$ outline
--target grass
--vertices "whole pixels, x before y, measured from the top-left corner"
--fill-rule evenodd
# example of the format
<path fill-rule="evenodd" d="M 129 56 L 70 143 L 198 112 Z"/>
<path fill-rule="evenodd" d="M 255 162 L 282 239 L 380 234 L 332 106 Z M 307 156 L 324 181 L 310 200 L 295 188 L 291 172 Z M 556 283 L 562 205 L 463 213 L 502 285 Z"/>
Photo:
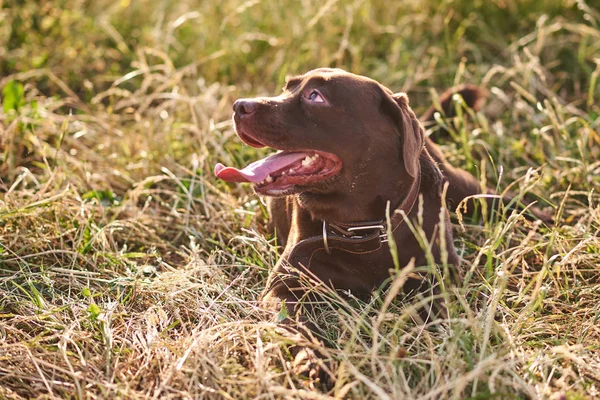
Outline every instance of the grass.
<path fill-rule="evenodd" d="M 134 1 L 5 1 L 0 8 L 0 84 L 3 109 L 0 114 L 0 398 L 411 398 L 434 399 L 540 398 L 583 399 L 600 397 L 600 206 L 600 107 L 600 15 L 597 2 L 587 1 L 424 1 L 415 2 L 353 1 Z M 506 213 L 497 220 L 471 226 L 454 219 L 455 243 L 467 272 L 463 285 L 447 288 L 444 294 L 452 299 L 451 318 L 424 326 L 412 317 L 420 299 L 394 300 L 407 271 L 393 273 L 390 288 L 378 291 L 367 304 L 330 293 L 318 317 L 328 326 L 327 336 L 338 382 L 330 392 L 311 388 L 311 383 L 291 373 L 288 345 L 306 340 L 282 330 L 257 305 L 268 271 L 278 259 L 274 241 L 266 235 L 265 209 L 247 186 L 217 182 L 211 172 L 216 161 L 240 166 L 265 153 L 240 144 L 230 124 L 231 102 L 240 97 L 277 93 L 285 77 L 319 66 L 337 66 L 373 77 L 396 91 L 408 91 L 414 109 L 424 111 L 438 92 L 461 82 L 485 86 L 492 95 L 481 113 L 464 112 L 452 122 L 454 139 L 441 144 L 446 157 L 502 190 L 509 188 L 535 199 L 557 216 L 554 228 L 527 221 L 518 214 Z"/>

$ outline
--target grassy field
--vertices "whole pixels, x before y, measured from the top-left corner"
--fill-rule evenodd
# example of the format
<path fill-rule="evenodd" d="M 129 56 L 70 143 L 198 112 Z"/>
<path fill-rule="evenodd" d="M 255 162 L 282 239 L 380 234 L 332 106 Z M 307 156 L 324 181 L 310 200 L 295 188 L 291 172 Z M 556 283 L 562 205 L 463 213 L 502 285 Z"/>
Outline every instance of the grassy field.
<path fill-rule="evenodd" d="M 0 227 L 0 399 L 54 398 L 196 398 L 511 399 L 584 399 L 600 397 L 600 87 L 600 10 L 597 0 L 552 0 L 282 1 L 10 0 L 0 3 Z M 334 66 L 370 76 L 394 90 L 408 92 L 415 110 L 424 111 L 440 91 L 462 82 L 484 86 L 491 94 L 481 113 L 464 112 L 451 122 L 453 139 L 441 144 L 446 157 L 496 187 L 522 193 L 556 216 L 557 226 L 549 227 L 510 213 L 481 224 L 462 224 L 454 217 L 455 243 L 467 272 L 465 281 L 445 293 L 452 299 L 451 319 L 422 325 L 411 318 L 417 299 L 393 300 L 394 290 L 378 291 L 367 304 L 331 294 L 319 317 L 329 326 L 327 354 L 336 370 L 336 385 L 328 392 L 291 373 L 288 346 L 304 340 L 282 330 L 258 306 L 257 298 L 278 256 L 274 241 L 266 235 L 265 209 L 247 185 L 228 185 L 212 177 L 215 162 L 241 166 L 269 152 L 243 146 L 231 128 L 231 106 L 235 98 L 278 93 L 286 76 L 321 66 Z"/>

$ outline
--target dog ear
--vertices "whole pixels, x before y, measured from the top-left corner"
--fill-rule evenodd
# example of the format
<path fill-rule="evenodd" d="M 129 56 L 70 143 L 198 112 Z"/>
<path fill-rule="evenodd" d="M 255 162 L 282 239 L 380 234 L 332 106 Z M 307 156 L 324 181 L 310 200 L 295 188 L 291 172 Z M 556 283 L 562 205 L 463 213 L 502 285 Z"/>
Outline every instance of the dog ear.
<path fill-rule="evenodd" d="M 407 173 L 414 178 L 418 176 L 419 158 L 422 152 L 424 145 L 424 131 L 419 121 L 414 112 L 410 107 L 408 98 L 405 93 L 397 93 L 390 96 L 393 103 L 393 107 L 402 131 L 402 156 Z"/>

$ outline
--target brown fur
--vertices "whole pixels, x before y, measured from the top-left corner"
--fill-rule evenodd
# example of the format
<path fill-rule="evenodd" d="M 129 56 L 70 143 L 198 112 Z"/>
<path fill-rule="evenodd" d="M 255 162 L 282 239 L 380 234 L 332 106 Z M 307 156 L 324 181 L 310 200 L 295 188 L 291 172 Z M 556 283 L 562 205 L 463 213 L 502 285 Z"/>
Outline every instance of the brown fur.
<path fill-rule="evenodd" d="M 394 265 L 387 244 L 375 252 L 360 254 L 333 249 L 329 255 L 323 247 L 312 250 L 310 255 L 296 253 L 295 248 L 300 241 L 322 234 L 322 220 L 338 223 L 384 219 L 387 202 L 393 210 L 404 200 L 414 180 L 420 177 L 420 194 L 423 200 L 423 229 L 431 245 L 431 251 L 436 262 L 443 263 L 440 239 L 444 238 L 448 264 L 458 266 L 459 261 L 453 245 L 448 214 L 442 214 L 446 231 L 440 236 L 440 217 L 443 183 L 448 180 L 448 202 L 457 204 L 468 196 L 480 194 L 480 184 L 472 175 L 448 164 L 435 144 L 425 136 L 422 126 L 410 107 L 406 94 L 395 94 L 375 81 L 337 69 L 318 69 L 289 80 L 281 96 L 269 98 L 243 99 L 236 102 L 234 119 L 236 130 L 271 147 L 282 150 L 316 150 L 335 154 L 342 160 L 343 166 L 340 173 L 324 182 L 298 187 L 286 197 L 270 198 L 271 225 L 284 249 L 280 260 L 270 275 L 263 297 L 266 306 L 278 312 L 285 300 L 290 324 L 306 324 L 300 312 L 300 301 L 306 294 L 299 277 L 305 272 L 336 289 L 350 290 L 357 297 L 366 297 L 389 277 L 389 271 Z M 406 224 L 401 224 L 394 233 L 400 264 L 404 266 L 414 259 L 416 265 L 428 264 L 423 250 Z M 481 98 L 480 90 L 471 86 L 457 89 L 469 106 L 476 106 Z M 305 101 L 307 91 L 316 89 L 326 97 L 328 105 L 315 107 Z M 454 92 L 448 92 L 441 97 L 442 109 L 449 114 L 453 112 L 451 97 Z M 414 222 L 417 218 L 418 206 L 414 206 L 407 217 Z M 434 110 L 429 109 L 423 120 L 432 120 Z M 306 360 L 305 351 L 298 359 Z M 419 281 L 408 283 L 417 287 Z"/>

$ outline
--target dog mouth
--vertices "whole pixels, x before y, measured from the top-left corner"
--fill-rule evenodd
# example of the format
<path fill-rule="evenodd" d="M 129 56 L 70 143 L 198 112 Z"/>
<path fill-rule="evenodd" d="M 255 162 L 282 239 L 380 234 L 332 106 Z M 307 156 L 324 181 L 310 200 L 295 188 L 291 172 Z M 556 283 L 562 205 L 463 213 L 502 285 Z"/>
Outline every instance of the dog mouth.
<path fill-rule="evenodd" d="M 306 151 L 281 151 L 265 158 L 254 162 L 242 169 L 227 167 L 220 163 L 216 164 L 214 171 L 216 177 L 228 182 L 249 182 L 253 184 L 256 192 L 260 194 L 275 196 L 289 194 L 296 192 L 299 186 L 304 186 L 323 181 L 335 175 L 341 170 L 342 164 L 341 160 L 333 154 L 319 151 L 308 150 Z"/>
<path fill-rule="evenodd" d="M 236 125 L 236 131 L 241 140 L 245 143 L 252 147 L 257 148 L 262 148 L 266 146 L 261 142 L 259 140 L 255 139 L 250 135 Z"/>

